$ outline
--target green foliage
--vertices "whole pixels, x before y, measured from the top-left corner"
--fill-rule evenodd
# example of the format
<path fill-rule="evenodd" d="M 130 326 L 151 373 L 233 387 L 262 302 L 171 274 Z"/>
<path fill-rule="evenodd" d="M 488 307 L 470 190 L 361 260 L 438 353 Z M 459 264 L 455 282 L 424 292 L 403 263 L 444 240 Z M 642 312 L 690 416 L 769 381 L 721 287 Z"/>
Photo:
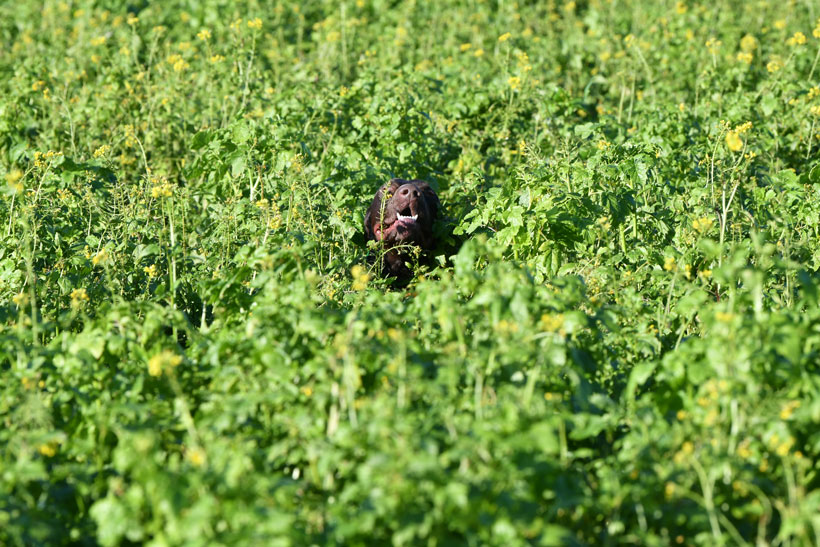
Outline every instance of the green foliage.
<path fill-rule="evenodd" d="M 820 367 L 820 204 L 820 20 L 813 2 L 698 3 L 627 0 L 576 2 L 232 2 L 53 2 L 0 4 L 0 523 L 0 543 L 7 545 L 418 544 L 521 545 L 816 544 L 820 539 Z M 392 176 L 429 179 L 440 195 L 446 215 L 437 227 L 442 244 L 403 291 L 374 276 L 361 230 L 362 216 L 376 189 Z"/>

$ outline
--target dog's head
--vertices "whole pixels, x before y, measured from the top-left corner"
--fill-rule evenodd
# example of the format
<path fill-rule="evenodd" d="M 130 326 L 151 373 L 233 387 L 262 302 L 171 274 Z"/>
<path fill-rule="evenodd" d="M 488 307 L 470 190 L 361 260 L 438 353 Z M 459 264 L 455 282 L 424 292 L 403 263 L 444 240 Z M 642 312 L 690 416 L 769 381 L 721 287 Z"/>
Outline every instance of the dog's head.
<path fill-rule="evenodd" d="M 434 246 L 433 225 L 439 212 L 440 204 L 438 197 L 428 183 L 420 180 L 407 180 L 394 178 L 378 190 L 364 218 L 364 231 L 367 240 L 380 241 L 388 251 L 384 257 L 384 273 L 402 278 L 410 277 L 410 271 L 405 264 L 406 252 L 400 248 L 406 244 L 424 249 L 430 249 Z"/>
<path fill-rule="evenodd" d="M 428 183 L 418 180 L 392 179 L 378 190 L 364 219 L 364 230 L 367 239 L 384 242 L 388 248 L 399 245 L 415 245 L 425 249 L 431 248 L 433 244 L 432 230 L 440 205 L 439 199 Z"/>

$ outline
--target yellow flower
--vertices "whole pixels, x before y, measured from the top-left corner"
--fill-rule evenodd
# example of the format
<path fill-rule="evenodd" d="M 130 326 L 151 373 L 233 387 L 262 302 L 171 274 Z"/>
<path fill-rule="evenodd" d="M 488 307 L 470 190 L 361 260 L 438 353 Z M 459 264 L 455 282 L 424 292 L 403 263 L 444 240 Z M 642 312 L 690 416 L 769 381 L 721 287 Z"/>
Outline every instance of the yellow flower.
<path fill-rule="evenodd" d="M 738 52 L 736 58 L 738 62 L 742 62 L 746 64 L 751 64 L 753 60 L 753 54 L 748 52 Z"/>
<path fill-rule="evenodd" d="M 767 70 L 771 73 L 774 73 L 782 69 L 783 66 L 781 61 L 776 59 L 775 59 L 771 61 L 766 65 Z"/>
<path fill-rule="evenodd" d="M 93 265 L 96 266 L 100 264 L 101 262 L 105 262 L 108 258 L 108 254 L 107 250 L 103 248 L 97 253 L 94 256 L 91 260 Z"/>
<path fill-rule="evenodd" d="M 559 332 L 564 324 L 564 314 L 543 314 L 540 319 L 539 324 L 541 330 L 548 332 Z"/>
<path fill-rule="evenodd" d="M 465 52 L 470 49 L 471 49 L 472 45 L 471 43 L 463 43 L 462 45 L 461 43 L 460 50 L 461 52 Z"/>
<path fill-rule="evenodd" d="M 810 113 L 814 116 L 820 116 L 820 106 L 815 105 L 811 107 L 810 108 Z"/>
<path fill-rule="evenodd" d="M 106 36 L 101 36 L 94 38 L 90 41 L 91 45 L 96 47 L 97 46 L 103 45 L 106 41 L 107 40 Z"/>
<path fill-rule="evenodd" d="M 740 151 L 743 147 L 743 142 L 736 131 L 728 131 L 725 138 L 726 144 L 729 149 L 734 152 Z"/>
<path fill-rule="evenodd" d="M 716 312 L 715 317 L 717 321 L 724 322 L 724 323 L 729 322 L 733 320 L 735 316 L 733 313 L 725 312 Z"/>
<path fill-rule="evenodd" d="M 518 331 L 518 327 L 517 323 L 503 319 L 501 319 L 494 327 L 495 330 L 503 334 L 508 335 L 514 333 Z"/>
<path fill-rule="evenodd" d="M 344 97 L 349 94 L 349 90 L 346 86 L 342 86 L 339 91 L 339 95 L 340 97 Z"/>
<path fill-rule="evenodd" d="M 221 55 L 214 55 L 209 58 L 209 62 L 213 64 L 215 64 L 219 63 L 225 59 L 225 57 Z"/>
<path fill-rule="evenodd" d="M 786 24 L 786 23 L 785 19 L 781 19 L 776 21 L 775 21 L 773 25 L 776 29 L 781 30 L 785 28 Z"/>
<path fill-rule="evenodd" d="M 23 178 L 23 173 L 18 169 L 13 169 L 5 175 L 5 179 L 13 191 L 16 193 L 22 192 L 23 188 L 23 184 L 19 181 Z"/>
<path fill-rule="evenodd" d="M 707 217 L 703 217 L 693 221 L 692 226 L 698 233 L 702 234 L 707 232 L 711 229 L 714 224 L 714 222 L 711 218 Z"/>
<path fill-rule="evenodd" d="M 370 280 L 371 275 L 367 272 L 366 268 L 360 265 L 354 265 L 351 270 L 351 274 L 353 278 L 353 282 L 351 286 L 353 290 L 357 291 L 361 291 L 365 289 L 369 280 Z"/>
<path fill-rule="evenodd" d="M 147 365 L 149 374 L 156 377 L 161 376 L 164 371 L 166 372 L 178 366 L 182 361 L 182 357 L 176 354 L 172 350 L 166 349 L 150 358 Z"/>
<path fill-rule="evenodd" d="M 259 18 L 253 18 L 255 19 L 247 21 L 247 26 L 252 29 L 259 30 L 261 30 L 262 26 L 262 20 Z"/>
<path fill-rule="evenodd" d="M 129 14 L 126 20 L 126 22 L 129 26 L 133 26 L 134 25 L 139 21 L 138 17 L 134 16 L 133 14 Z"/>
<path fill-rule="evenodd" d="M 748 440 L 744 440 L 738 445 L 737 449 L 737 453 L 739 457 L 745 460 L 751 457 L 752 453 L 749 447 L 750 443 Z"/>
<path fill-rule="evenodd" d="M 748 131 L 752 128 L 752 121 L 748 121 L 736 126 L 734 131 L 739 134 L 742 134 Z"/>
<path fill-rule="evenodd" d="M 474 55 L 475 57 L 479 57 L 483 56 L 484 52 L 484 50 L 480 48 L 475 50 Z"/>
<path fill-rule="evenodd" d="M 807 42 L 807 38 L 803 33 L 798 31 L 794 33 L 794 35 L 787 40 L 787 45 L 794 47 L 795 46 L 803 45 Z"/>
<path fill-rule="evenodd" d="M 72 291 L 70 295 L 71 299 L 71 307 L 75 309 L 81 307 L 83 303 L 88 301 L 89 299 L 86 289 L 82 288 L 77 288 Z"/>
<path fill-rule="evenodd" d="M 686 440 L 682 445 L 680 450 L 674 455 L 673 460 L 675 463 L 680 464 L 687 460 L 690 455 L 694 452 L 694 446 L 692 442 Z"/>
<path fill-rule="evenodd" d="M 676 487 L 675 483 L 670 481 L 665 484 L 664 491 L 666 498 L 669 499 L 674 495 L 676 488 Z"/>
<path fill-rule="evenodd" d="M 313 393 L 313 391 L 312 387 L 308 386 L 304 386 L 299 390 L 307 397 L 311 397 Z"/>
<path fill-rule="evenodd" d="M 103 145 L 94 151 L 93 156 L 95 158 L 99 158 L 107 154 L 110 149 L 110 145 Z"/>
<path fill-rule="evenodd" d="M 500 43 L 502 43 L 510 39 L 511 38 L 511 34 L 510 31 L 499 36 L 498 41 Z"/>
<path fill-rule="evenodd" d="M 45 153 L 39 152 L 39 151 L 34 153 L 34 164 L 36 168 L 44 169 L 48 167 L 51 160 L 62 155 L 62 153 L 49 150 Z"/>
<path fill-rule="evenodd" d="M 43 455 L 48 457 L 52 457 L 56 455 L 56 448 L 55 444 L 51 443 L 41 444 L 38 448 L 38 452 Z"/>
<path fill-rule="evenodd" d="M 792 415 L 794 410 L 800 407 L 801 402 L 798 400 L 794 400 L 786 403 L 783 406 L 780 413 L 780 418 L 784 420 L 788 420 Z"/>
<path fill-rule="evenodd" d="M 753 35 L 747 34 L 740 40 L 740 47 L 742 51 L 747 52 L 751 52 L 755 50 L 758 45 L 758 41 Z"/>
<path fill-rule="evenodd" d="M 143 271 L 147 274 L 149 278 L 154 278 L 157 274 L 157 267 L 154 263 L 149 266 L 143 267 Z"/>
<path fill-rule="evenodd" d="M 676 12 L 678 15 L 682 15 L 686 13 L 688 9 L 688 8 L 685 2 L 679 1 L 676 5 Z"/>
<path fill-rule="evenodd" d="M 664 270 L 671 272 L 673 272 L 677 270 L 676 259 L 673 257 L 667 257 L 665 258 L 664 267 L 663 265 Z"/>
<path fill-rule="evenodd" d="M 516 90 L 519 89 L 521 82 L 520 78 L 515 76 L 509 78 L 507 83 L 510 86 L 512 90 Z"/>
<path fill-rule="evenodd" d="M 722 44 L 721 41 L 713 38 L 709 38 L 705 44 L 707 48 L 711 54 L 715 55 Z"/>
<path fill-rule="evenodd" d="M 151 192 L 151 198 L 170 197 L 173 195 L 173 187 L 168 181 L 161 177 L 152 177 L 151 180 L 152 185 Z"/>
<path fill-rule="evenodd" d="M 211 31 L 208 29 L 202 29 L 197 35 L 197 36 L 200 40 L 205 41 L 209 40 L 212 36 Z"/>
<path fill-rule="evenodd" d="M 207 461 L 207 457 L 205 451 L 199 447 L 195 447 L 185 450 L 185 457 L 190 463 L 196 467 L 203 467 Z"/>
<path fill-rule="evenodd" d="M 25 306 L 28 300 L 28 294 L 21 292 L 12 297 L 13 303 L 19 308 Z"/>
<path fill-rule="evenodd" d="M 782 457 L 787 455 L 791 449 L 794 443 L 794 438 L 790 437 L 777 445 L 775 449 L 776 454 Z"/>

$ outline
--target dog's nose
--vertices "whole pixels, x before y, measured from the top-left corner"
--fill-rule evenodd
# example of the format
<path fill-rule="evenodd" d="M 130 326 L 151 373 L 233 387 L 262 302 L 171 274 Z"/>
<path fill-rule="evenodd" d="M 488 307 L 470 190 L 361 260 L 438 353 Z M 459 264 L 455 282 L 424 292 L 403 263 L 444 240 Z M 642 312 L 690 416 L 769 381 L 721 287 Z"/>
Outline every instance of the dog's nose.
<path fill-rule="evenodd" d="M 404 185 L 398 190 L 398 194 L 403 197 L 408 198 L 418 198 L 419 194 L 418 190 L 413 186 L 408 185 Z"/>

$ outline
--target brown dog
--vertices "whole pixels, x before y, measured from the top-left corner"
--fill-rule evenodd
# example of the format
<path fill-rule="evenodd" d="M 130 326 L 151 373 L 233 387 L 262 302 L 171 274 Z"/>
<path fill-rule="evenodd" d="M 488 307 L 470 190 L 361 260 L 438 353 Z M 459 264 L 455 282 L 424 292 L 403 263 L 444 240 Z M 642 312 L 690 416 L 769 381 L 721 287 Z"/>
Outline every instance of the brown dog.
<path fill-rule="evenodd" d="M 439 212 L 440 204 L 438 197 L 428 183 L 420 180 L 407 180 L 394 178 L 378 190 L 365 216 L 364 227 L 366 239 L 381 242 L 385 249 L 383 268 L 383 275 L 395 276 L 401 279 L 409 279 L 413 274 L 404 262 L 410 257 L 406 246 L 414 246 L 424 250 L 434 247 L 433 224 Z"/>

